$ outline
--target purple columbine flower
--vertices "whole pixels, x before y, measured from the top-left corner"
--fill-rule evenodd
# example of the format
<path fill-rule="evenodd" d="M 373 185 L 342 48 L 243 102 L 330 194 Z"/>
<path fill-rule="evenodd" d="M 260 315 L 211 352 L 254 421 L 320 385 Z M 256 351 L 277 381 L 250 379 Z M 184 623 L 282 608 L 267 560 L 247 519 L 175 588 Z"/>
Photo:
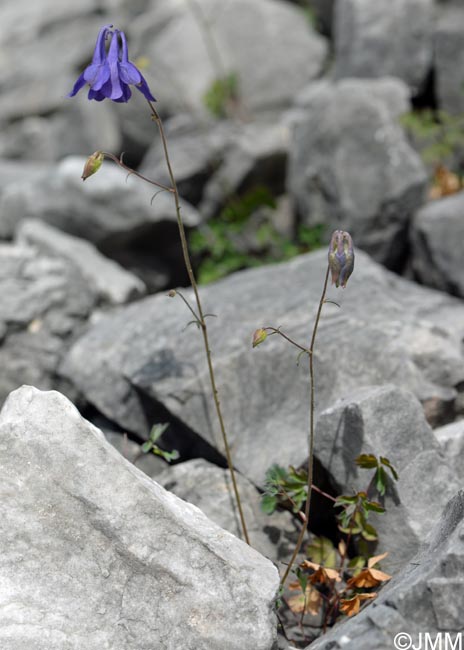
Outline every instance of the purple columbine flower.
<path fill-rule="evenodd" d="M 101 101 L 106 98 L 116 102 L 127 102 L 132 94 L 129 86 L 133 85 L 150 101 L 156 101 L 150 91 L 147 83 L 143 76 L 134 64 L 129 61 L 127 43 L 124 32 L 116 29 L 112 32 L 112 25 L 107 25 L 100 29 L 91 63 L 78 78 L 68 97 L 73 97 L 87 83 L 90 87 L 88 95 L 89 100 Z M 106 38 L 112 39 L 107 53 Z"/>
<path fill-rule="evenodd" d="M 354 267 L 354 254 L 352 238 L 349 233 L 341 230 L 335 230 L 332 235 L 329 247 L 328 259 L 332 280 L 332 284 L 335 284 L 337 288 L 341 285 L 344 289 Z"/>

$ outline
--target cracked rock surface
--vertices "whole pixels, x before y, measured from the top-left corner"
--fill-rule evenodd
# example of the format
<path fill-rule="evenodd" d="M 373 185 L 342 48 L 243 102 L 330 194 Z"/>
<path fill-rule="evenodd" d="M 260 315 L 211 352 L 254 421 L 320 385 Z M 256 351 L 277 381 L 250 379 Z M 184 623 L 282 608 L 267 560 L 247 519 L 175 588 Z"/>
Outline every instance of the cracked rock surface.
<path fill-rule="evenodd" d="M 306 363 L 296 364 L 296 355 L 280 337 L 273 336 L 255 351 L 250 348 L 253 330 L 264 325 L 280 326 L 297 341 L 307 342 L 320 294 L 326 262 L 326 251 L 321 250 L 279 265 L 245 271 L 201 288 L 205 311 L 219 315 L 210 321 L 209 330 L 218 384 L 237 469 L 260 486 L 271 463 L 299 465 L 305 461 L 308 413 L 308 384 Z M 358 250 L 355 271 L 345 292 L 332 289 L 329 298 L 341 302 L 341 308 L 327 303 L 322 316 L 315 356 L 318 413 L 359 387 L 389 383 L 414 393 L 426 408 L 432 402 L 453 410 L 464 375 L 461 341 L 464 324 L 464 309 L 460 301 L 395 276 Z M 159 294 L 114 311 L 90 328 L 71 348 L 60 370 L 99 411 L 125 429 L 143 434 L 151 426 L 146 408 L 161 405 L 169 411 L 171 422 L 175 417 L 221 452 L 201 337 L 184 330 L 190 316 L 182 301 Z M 191 301 L 191 291 L 183 292 Z"/>

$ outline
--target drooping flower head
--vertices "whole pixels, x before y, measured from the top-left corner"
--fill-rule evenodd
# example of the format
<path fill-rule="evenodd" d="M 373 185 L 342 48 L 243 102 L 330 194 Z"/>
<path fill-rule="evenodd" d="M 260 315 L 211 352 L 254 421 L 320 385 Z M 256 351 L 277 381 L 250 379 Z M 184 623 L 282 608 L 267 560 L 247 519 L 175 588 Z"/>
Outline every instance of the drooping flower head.
<path fill-rule="evenodd" d="M 328 259 L 332 280 L 332 284 L 335 284 L 337 288 L 341 285 L 344 289 L 354 267 L 354 254 L 352 238 L 349 233 L 341 230 L 335 230 L 332 235 L 329 247 Z"/>
<path fill-rule="evenodd" d="M 116 29 L 112 30 L 112 25 L 108 25 L 101 28 L 97 40 L 91 64 L 80 75 L 68 97 L 74 97 L 84 85 L 88 84 L 90 87 L 88 95 L 89 100 L 101 101 L 106 98 L 116 102 L 127 102 L 132 94 L 129 86 L 133 85 L 150 101 L 156 101 L 150 91 L 146 80 L 134 64 L 129 61 L 127 42 L 124 32 Z M 106 39 L 110 39 L 110 44 L 107 52 L 106 45 Z"/>

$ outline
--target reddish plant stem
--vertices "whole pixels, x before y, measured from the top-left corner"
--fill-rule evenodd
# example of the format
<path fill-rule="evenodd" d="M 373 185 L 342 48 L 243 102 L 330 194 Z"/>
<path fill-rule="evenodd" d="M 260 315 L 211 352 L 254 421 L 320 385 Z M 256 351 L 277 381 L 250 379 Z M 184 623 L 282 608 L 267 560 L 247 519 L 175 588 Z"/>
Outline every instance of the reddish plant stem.
<path fill-rule="evenodd" d="M 281 581 L 281 586 L 285 583 L 297 556 L 301 548 L 309 520 L 310 506 L 313 478 L 314 452 L 314 438 L 315 428 L 314 424 L 315 416 L 315 396 L 314 373 L 314 349 L 318 327 L 327 289 L 330 267 L 327 267 L 323 288 L 317 311 L 310 344 L 308 351 L 309 355 L 310 395 L 310 415 L 309 438 L 309 449 L 308 466 L 307 470 L 308 474 L 308 484 L 307 498 L 304 512 L 306 521 L 306 525 L 302 527 L 294 551 Z"/>

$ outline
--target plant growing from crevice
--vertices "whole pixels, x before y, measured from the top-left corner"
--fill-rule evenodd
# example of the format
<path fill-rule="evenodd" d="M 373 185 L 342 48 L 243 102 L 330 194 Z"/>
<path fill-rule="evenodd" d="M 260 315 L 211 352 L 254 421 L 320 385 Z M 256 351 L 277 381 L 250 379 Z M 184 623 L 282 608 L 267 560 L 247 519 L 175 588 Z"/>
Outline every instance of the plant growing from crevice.
<path fill-rule="evenodd" d="M 309 346 L 302 345 L 283 332 L 281 328 L 276 328 L 272 326 L 259 327 L 254 333 L 252 343 L 253 349 L 263 343 L 269 335 L 279 335 L 287 342 L 299 350 L 298 361 L 302 355 L 307 355 L 309 368 L 309 417 L 307 483 L 307 495 L 304 512 L 304 524 L 301 528 L 296 545 L 287 567 L 281 580 L 281 584 L 284 585 L 303 543 L 306 529 L 309 521 L 311 494 L 313 482 L 315 423 L 315 388 L 314 353 L 317 334 L 322 311 L 324 304 L 331 301 L 326 298 L 329 276 L 331 274 L 332 282 L 335 286 L 345 288 L 354 267 L 354 252 L 352 238 L 346 231 L 337 230 L 333 232 L 329 246 L 328 257 L 328 263 L 322 290 L 312 330 Z"/>
<path fill-rule="evenodd" d="M 156 424 L 152 426 L 148 439 L 141 447 L 142 454 L 152 453 L 157 456 L 161 457 L 169 463 L 175 460 L 179 459 L 179 453 L 176 449 L 169 451 L 162 449 L 158 444 L 163 434 L 169 426 L 169 423 L 165 423 L 161 424 Z"/>
<path fill-rule="evenodd" d="M 157 127 L 162 146 L 169 178 L 169 184 L 163 184 L 148 178 L 126 165 L 122 158 L 108 152 L 96 151 L 88 160 L 82 177 L 84 181 L 99 170 L 104 159 L 108 158 L 124 170 L 155 187 L 160 191 L 166 191 L 172 195 L 175 206 L 178 227 L 184 262 L 194 295 L 195 307 L 188 303 L 189 308 L 202 334 L 212 394 L 240 520 L 245 541 L 249 544 L 249 538 L 235 475 L 229 443 L 221 407 L 213 364 L 206 318 L 192 266 L 187 239 L 181 213 L 180 198 L 169 154 L 168 145 L 162 121 L 155 106 L 155 100 L 144 77 L 128 57 L 128 50 L 125 33 L 108 24 L 100 30 L 91 63 L 78 78 L 69 96 L 75 96 L 84 85 L 89 85 L 88 99 L 99 101 L 106 99 L 119 103 L 125 103 L 132 97 L 131 85 L 142 93 L 148 105 L 150 119 Z M 106 40 L 110 41 L 108 49 Z"/>
<path fill-rule="evenodd" d="M 330 502 L 335 511 L 339 534 L 338 542 L 323 536 L 314 537 L 305 549 L 305 557 L 294 570 L 295 580 L 288 585 L 289 592 L 298 592 L 286 598 L 282 594 L 281 601 L 297 618 L 297 623 L 304 634 L 304 619 L 306 615 L 317 617 L 322 631 L 335 624 L 341 615 L 352 616 L 357 614 L 362 606 L 377 596 L 375 589 L 390 579 L 389 575 L 380 570 L 378 565 L 388 554 L 374 555 L 372 550 L 378 539 L 378 532 L 369 517 L 384 514 L 386 510 L 381 503 L 389 483 L 398 479 L 397 472 L 388 459 L 370 454 L 362 454 L 354 460 L 360 468 L 374 471 L 366 488 L 353 494 L 343 494 L 335 497 L 312 485 L 312 490 L 317 491 Z M 308 478 L 306 469 L 290 467 L 286 469 L 274 464 L 267 472 L 261 505 L 263 511 L 270 515 L 278 508 L 286 508 L 294 512 L 305 527 L 308 521 L 302 509 L 304 503 L 308 501 Z M 314 618 L 307 627 L 315 627 Z"/>
<path fill-rule="evenodd" d="M 186 0 L 194 18 L 198 24 L 208 58 L 214 71 L 215 76 L 209 87 L 203 95 L 203 104 L 214 118 L 236 117 L 239 104 L 239 79 L 237 73 L 228 71 L 223 59 L 210 18 L 206 15 L 200 2 L 196 0 Z"/>
<path fill-rule="evenodd" d="M 197 260 L 199 284 L 205 284 L 220 279 L 235 271 L 287 260 L 297 255 L 314 250 L 322 245 L 324 229 L 322 225 L 310 227 L 303 225 L 298 226 L 296 238 L 280 233 L 273 221 L 273 213 L 278 207 L 275 199 L 266 186 L 257 185 L 240 196 L 231 197 L 218 216 L 213 218 L 190 233 L 189 242 L 191 249 Z"/>
<path fill-rule="evenodd" d="M 223 77 L 214 79 L 210 86 L 203 96 L 203 102 L 205 106 L 212 115 L 217 118 L 223 118 L 229 116 L 233 111 L 233 107 L 239 102 L 239 83 L 237 73 L 230 73 Z"/>

